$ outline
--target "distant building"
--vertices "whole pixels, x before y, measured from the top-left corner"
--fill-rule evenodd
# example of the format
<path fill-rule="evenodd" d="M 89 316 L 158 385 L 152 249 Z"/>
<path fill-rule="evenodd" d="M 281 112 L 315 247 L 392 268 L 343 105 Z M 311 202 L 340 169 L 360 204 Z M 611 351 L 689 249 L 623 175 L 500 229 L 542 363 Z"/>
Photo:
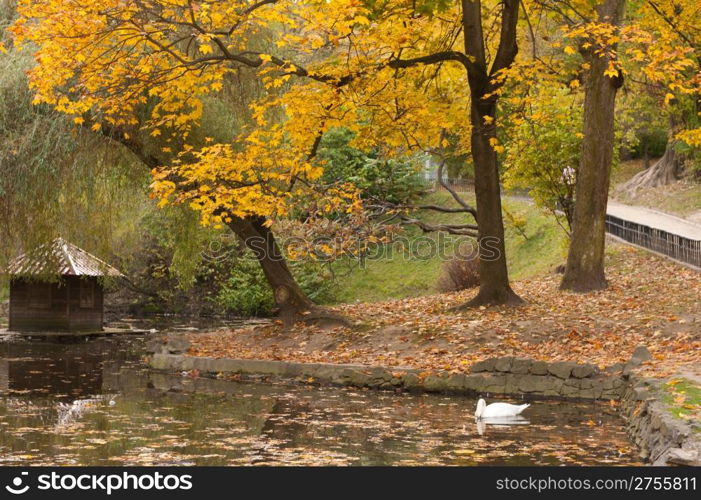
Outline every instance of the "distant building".
<path fill-rule="evenodd" d="M 104 293 L 102 277 L 119 277 L 123 276 L 119 271 L 96 257 L 58 237 L 52 243 L 44 245 L 13 260 L 9 266 L 10 284 L 9 331 L 64 331 L 71 332 L 102 331 Z"/>

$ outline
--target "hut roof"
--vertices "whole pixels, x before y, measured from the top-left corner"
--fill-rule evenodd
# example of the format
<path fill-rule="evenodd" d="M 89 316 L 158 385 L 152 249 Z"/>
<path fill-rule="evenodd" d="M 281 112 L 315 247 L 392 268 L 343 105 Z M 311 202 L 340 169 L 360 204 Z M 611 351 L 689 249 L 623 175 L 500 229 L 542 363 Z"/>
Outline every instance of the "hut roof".
<path fill-rule="evenodd" d="M 17 257 L 10 262 L 8 269 L 9 275 L 26 275 L 30 276 L 43 275 L 100 276 L 123 277 L 122 273 L 105 262 L 61 238 L 57 238 L 50 243 L 42 245 L 31 251 Z"/>

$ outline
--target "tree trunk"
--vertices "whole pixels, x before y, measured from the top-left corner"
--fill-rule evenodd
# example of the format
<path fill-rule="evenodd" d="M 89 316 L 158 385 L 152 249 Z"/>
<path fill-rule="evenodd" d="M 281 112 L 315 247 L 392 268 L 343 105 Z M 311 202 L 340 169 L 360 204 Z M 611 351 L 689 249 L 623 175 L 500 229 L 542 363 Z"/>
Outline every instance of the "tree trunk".
<path fill-rule="evenodd" d="M 480 103 L 478 98 L 473 97 L 471 109 L 471 120 L 472 126 L 471 145 L 475 174 L 475 186 L 480 264 L 480 288 L 477 296 L 465 305 L 474 306 L 490 304 L 517 304 L 523 302 L 511 288 L 509 282 L 506 258 L 497 155 L 489 139 L 495 138 L 496 128 L 493 120 L 486 126 L 483 116 L 489 116 L 494 120 L 496 106 L 491 103 Z"/>
<path fill-rule="evenodd" d="M 604 271 L 605 229 L 605 220 L 613 152 L 615 99 L 618 88 L 622 85 L 622 76 L 610 77 L 604 74 L 608 67 L 609 57 L 600 57 L 590 49 L 584 53 L 590 68 L 586 74 L 582 150 L 576 188 L 573 227 L 565 271 L 561 285 L 561 289 L 583 292 L 606 288 L 607 284 Z M 616 25 L 620 23 L 625 0 L 606 0 L 598 9 L 598 20 Z"/>
<path fill-rule="evenodd" d="M 671 140 L 667 142 L 664 155 L 653 165 L 645 170 L 636 174 L 619 189 L 633 196 L 639 189 L 646 187 L 654 187 L 667 185 L 677 180 L 679 169 L 679 159 L 675 149 L 675 141 Z"/>
<path fill-rule="evenodd" d="M 475 185 L 480 263 L 480 288 L 477 296 L 462 307 L 469 307 L 483 305 L 517 304 L 522 302 L 509 285 L 505 248 L 497 155 L 491 140 L 496 141 L 496 118 L 497 92 L 501 84 L 493 77 L 500 71 L 511 66 L 518 51 L 516 34 L 519 0 L 503 0 L 499 44 L 490 69 L 488 69 L 488 61 L 482 25 L 482 9 L 480 0 L 462 0 L 462 19 L 465 53 L 470 62 L 466 66 L 471 97 L 470 121 L 472 126 L 471 139 L 472 156 L 475 172 Z"/>
<path fill-rule="evenodd" d="M 306 295 L 297 283 L 293 276 L 270 228 L 265 225 L 265 217 L 254 217 L 238 218 L 234 217 L 228 225 L 233 232 L 243 241 L 247 248 L 254 253 L 273 292 L 274 300 L 285 329 L 289 329 L 299 321 L 309 324 L 315 324 L 322 327 L 352 326 L 350 322 L 343 316 L 315 305 Z"/>
<path fill-rule="evenodd" d="M 252 251 L 259 262 L 267 281 L 272 289 L 275 302 L 281 317 L 286 325 L 296 322 L 302 314 L 312 309 L 314 305 L 297 284 L 277 243 L 273 234 L 265 224 L 265 218 L 245 217 L 247 218 L 234 218 L 228 225 L 235 234 L 240 237 L 248 249 Z"/>

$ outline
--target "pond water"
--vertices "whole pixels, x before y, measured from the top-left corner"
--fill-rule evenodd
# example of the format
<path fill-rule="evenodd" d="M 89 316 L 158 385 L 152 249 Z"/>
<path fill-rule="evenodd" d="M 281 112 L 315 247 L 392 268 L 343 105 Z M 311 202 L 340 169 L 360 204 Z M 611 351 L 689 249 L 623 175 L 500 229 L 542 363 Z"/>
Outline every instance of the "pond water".
<path fill-rule="evenodd" d="M 362 390 L 234 381 L 150 373 L 142 362 L 143 337 L 117 336 L 67 342 L 31 340 L 8 334 L 0 343 L 0 465 L 56 464 L 61 465 L 496 465 L 637 464 L 637 452 L 627 439 L 615 407 L 605 404 L 549 402 L 536 402 L 524 413 L 529 423 L 522 425 L 477 427 L 473 418 L 474 398 L 402 394 Z"/>

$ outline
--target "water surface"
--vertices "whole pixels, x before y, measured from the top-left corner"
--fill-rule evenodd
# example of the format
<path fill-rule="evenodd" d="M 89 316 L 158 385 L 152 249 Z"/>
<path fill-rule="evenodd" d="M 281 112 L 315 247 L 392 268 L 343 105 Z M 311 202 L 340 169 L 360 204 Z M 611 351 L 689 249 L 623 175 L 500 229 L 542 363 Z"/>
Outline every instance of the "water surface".
<path fill-rule="evenodd" d="M 525 413 L 530 424 L 478 429 L 473 418 L 475 402 L 472 398 L 387 393 L 365 390 L 232 381 L 149 373 L 142 361 L 143 337 L 117 336 L 67 342 L 30 340 L 11 335 L 0 341 L 0 465 L 56 464 L 67 465 L 492 465 L 636 464 L 637 452 L 629 442 L 615 407 L 605 404 L 549 402 L 535 402 Z"/>

